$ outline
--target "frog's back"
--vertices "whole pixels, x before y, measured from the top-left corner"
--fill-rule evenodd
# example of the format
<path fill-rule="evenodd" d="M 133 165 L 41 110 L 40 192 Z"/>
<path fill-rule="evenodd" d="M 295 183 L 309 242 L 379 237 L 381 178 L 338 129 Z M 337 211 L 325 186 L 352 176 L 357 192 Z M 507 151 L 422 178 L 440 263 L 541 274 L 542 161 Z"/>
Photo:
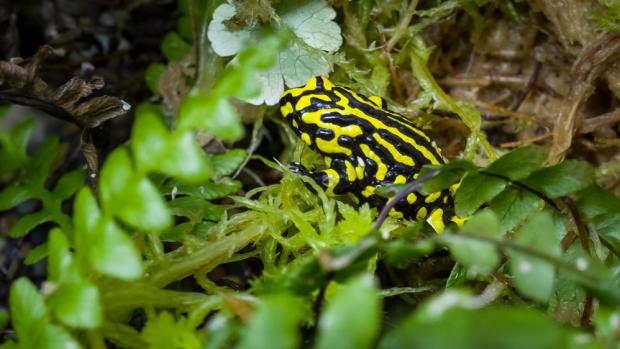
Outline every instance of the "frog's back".
<path fill-rule="evenodd" d="M 302 139 L 314 150 L 332 158 L 347 158 L 356 163 L 360 158 L 367 159 L 377 156 L 393 175 L 406 175 L 418 172 L 424 164 L 441 164 L 443 160 L 437 147 L 429 137 L 402 115 L 387 110 L 384 101 L 378 97 L 367 97 L 344 87 L 334 85 L 324 77 L 311 78 L 306 86 L 289 90 L 281 97 L 282 112 Z M 383 182 L 383 178 L 375 178 L 376 181 Z"/>

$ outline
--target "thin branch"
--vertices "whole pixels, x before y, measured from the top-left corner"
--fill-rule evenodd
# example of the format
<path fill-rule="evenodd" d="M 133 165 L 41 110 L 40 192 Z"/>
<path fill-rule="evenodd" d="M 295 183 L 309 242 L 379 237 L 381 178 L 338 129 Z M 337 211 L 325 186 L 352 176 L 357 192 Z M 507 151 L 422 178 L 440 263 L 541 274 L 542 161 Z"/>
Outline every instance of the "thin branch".
<path fill-rule="evenodd" d="M 524 89 L 518 96 L 511 107 L 511 111 L 517 111 L 518 109 L 529 94 L 534 86 L 538 78 L 541 68 L 542 64 L 540 62 L 536 62 L 533 72 Z"/>
<path fill-rule="evenodd" d="M 420 189 L 424 182 L 436 176 L 440 172 L 436 170 L 425 174 L 419 177 L 415 180 L 411 182 L 404 188 L 400 191 L 391 199 L 387 203 L 381 211 L 374 224 L 372 228 L 375 231 L 379 229 L 386 219 L 391 209 L 400 201 L 405 198 L 409 194 L 414 191 Z"/>

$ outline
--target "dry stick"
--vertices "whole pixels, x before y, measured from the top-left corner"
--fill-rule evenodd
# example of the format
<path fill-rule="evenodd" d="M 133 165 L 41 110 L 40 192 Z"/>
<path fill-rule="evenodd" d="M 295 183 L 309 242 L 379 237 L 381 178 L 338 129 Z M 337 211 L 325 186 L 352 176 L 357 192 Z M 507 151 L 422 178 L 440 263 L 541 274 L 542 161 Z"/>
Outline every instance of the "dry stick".
<path fill-rule="evenodd" d="M 396 44 L 406 32 L 414 14 L 419 0 L 412 0 L 407 8 L 403 17 L 396 27 L 391 39 L 386 44 L 384 33 L 379 29 L 379 36 L 387 59 L 392 81 L 394 85 L 397 98 L 399 102 L 404 102 L 401 86 L 391 54 L 392 50 Z"/>
<path fill-rule="evenodd" d="M 402 89 L 392 57 L 390 53 L 385 42 L 385 37 L 384 33 L 380 30 L 378 30 L 379 34 L 380 42 L 383 46 L 384 52 L 388 61 L 388 66 L 390 73 L 392 82 L 394 85 L 396 94 L 398 101 L 402 103 L 404 100 L 402 93 Z"/>
<path fill-rule="evenodd" d="M 533 73 L 532 74 L 525 87 L 518 96 L 511 107 L 511 111 L 516 112 L 533 88 L 537 80 L 542 66 L 540 62 L 536 62 Z"/>
<path fill-rule="evenodd" d="M 512 142 L 508 142 L 500 144 L 501 149 L 502 148 L 512 148 L 521 146 L 526 145 L 540 141 L 550 137 L 551 133 L 549 132 L 544 134 L 536 136 L 533 137 L 525 140 L 516 141 Z"/>
<path fill-rule="evenodd" d="M 434 171 L 425 174 L 419 177 L 415 180 L 411 182 L 404 188 L 400 191 L 390 200 L 387 203 L 381 211 L 374 224 L 372 228 L 375 231 L 379 229 L 386 219 L 390 211 L 397 203 L 403 199 L 410 193 L 420 188 L 423 183 L 437 175 L 438 171 Z"/>
<path fill-rule="evenodd" d="M 616 62 L 620 54 L 620 33 L 609 33 L 584 49 L 573 65 L 572 74 L 574 77 L 574 83 L 565 99 L 566 102 L 560 112 L 560 114 L 553 130 L 553 140 L 548 160 L 551 165 L 559 163 L 571 146 L 574 134 L 579 123 L 577 112 L 582 103 L 591 95 L 594 89 L 594 83 L 607 69 L 611 65 Z"/>
<path fill-rule="evenodd" d="M 529 94 L 533 88 L 538 78 L 540 72 L 541 66 L 541 62 L 536 62 L 534 69 L 524 88 L 517 96 L 510 108 L 510 112 L 516 112 Z M 501 121 L 512 115 L 494 114 L 489 114 L 483 113 L 482 116 L 485 120 L 490 121 Z M 491 82 L 495 83 L 495 80 L 491 81 Z"/>

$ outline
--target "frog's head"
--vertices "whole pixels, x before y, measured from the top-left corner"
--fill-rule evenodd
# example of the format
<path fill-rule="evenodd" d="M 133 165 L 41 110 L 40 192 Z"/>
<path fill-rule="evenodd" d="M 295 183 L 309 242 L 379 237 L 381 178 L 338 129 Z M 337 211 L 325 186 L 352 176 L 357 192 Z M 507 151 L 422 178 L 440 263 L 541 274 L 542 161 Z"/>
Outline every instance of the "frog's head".
<path fill-rule="evenodd" d="M 335 102 L 332 97 L 333 95 L 334 84 L 328 78 L 321 76 L 317 76 L 310 79 L 305 86 L 290 89 L 284 92 L 280 98 L 280 110 L 284 118 L 290 121 L 298 118 L 303 113 L 310 110 L 315 111 L 335 107 Z"/>
<path fill-rule="evenodd" d="M 387 105 L 383 98 L 376 96 L 366 97 L 347 88 L 335 85 L 326 77 L 322 76 L 312 77 L 304 86 L 289 89 L 282 94 L 280 98 L 280 110 L 283 116 L 287 121 L 291 122 L 299 118 L 305 113 L 332 109 L 343 109 L 343 104 L 349 104 L 341 102 L 344 99 L 364 103 L 376 109 L 386 109 Z"/>

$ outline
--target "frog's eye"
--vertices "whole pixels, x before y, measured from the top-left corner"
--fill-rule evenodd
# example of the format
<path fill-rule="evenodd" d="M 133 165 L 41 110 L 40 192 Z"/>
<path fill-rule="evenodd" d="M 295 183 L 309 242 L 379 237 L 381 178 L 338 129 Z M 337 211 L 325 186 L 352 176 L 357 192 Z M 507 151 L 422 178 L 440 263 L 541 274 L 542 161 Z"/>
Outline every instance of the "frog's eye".
<path fill-rule="evenodd" d="M 369 99 L 378 106 L 383 109 L 387 109 L 387 102 L 384 98 L 377 96 L 370 96 Z"/>

